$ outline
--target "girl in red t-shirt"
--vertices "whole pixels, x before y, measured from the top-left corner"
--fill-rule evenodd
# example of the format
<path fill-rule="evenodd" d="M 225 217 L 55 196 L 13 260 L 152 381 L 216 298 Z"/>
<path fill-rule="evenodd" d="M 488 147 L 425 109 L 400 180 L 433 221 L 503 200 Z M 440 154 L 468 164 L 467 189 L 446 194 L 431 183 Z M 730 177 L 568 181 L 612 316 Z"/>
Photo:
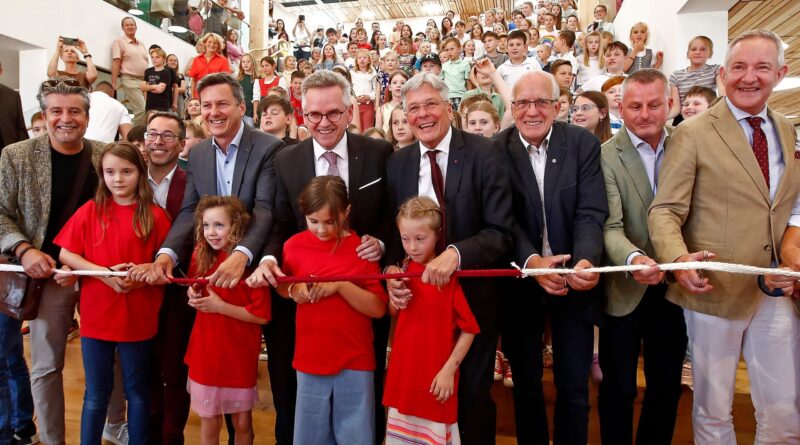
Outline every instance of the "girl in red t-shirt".
<path fill-rule="evenodd" d="M 157 331 L 159 311 L 163 296 L 163 287 L 146 286 L 122 277 L 87 277 L 81 279 L 80 303 L 81 313 L 81 347 L 85 376 L 85 392 L 81 420 L 81 443 L 100 444 L 113 385 L 115 351 L 119 352 L 128 409 L 127 415 L 130 443 L 142 443 L 146 440 L 149 420 L 147 369 L 151 354 L 152 340 Z M 53 242 L 62 247 L 59 258 L 63 264 L 73 269 L 107 271 L 123 271 L 133 265 L 150 262 L 166 237 L 170 227 L 169 218 L 164 210 L 154 203 L 148 180 L 147 166 L 141 152 L 129 142 L 110 143 L 102 152 L 96 172 L 100 180 L 95 199 L 81 206 L 64 226 Z"/>
<path fill-rule="evenodd" d="M 353 445 L 370 445 L 374 443 L 374 397 L 373 374 L 375 363 L 371 318 L 383 317 L 388 297 L 379 281 L 343 282 L 280 284 L 277 289 L 279 295 L 296 301 L 296 340 L 293 366 L 297 371 L 297 394 L 293 443 L 302 444 L 335 443 Z M 345 274 L 376 274 L 380 272 L 378 264 L 359 259 L 356 249 L 361 242 L 359 236 L 348 228 L 349 201 L 345 183 L 337 176 L 322 176 L 312 179 L 299 198 L 299 207 L 305 216 L 308 229 L 290 238 L 283 247 L 283 271 L 289 275 L 300 276 L 316 275 L 320 277 Z"/>
<path fill-rule="evenodd" d="M 389 408 L 386 445 L 411 443 L 437 445 L 460 444 L 460 439 L 457 422 L 457 406 L 458 368 L 470 347 L 479 328 L 457 280 L 453 279 L 443 287 L 423 283 L 418 277 L 407 280 L 412 297 L 400 299 L 390 297 L 389 311 L 397 320 L 395 328 L 383 402 Z M 409 200 L 401 206 L 397 219 L 398 226 L 403 246 L 407 254 L 407 272 L 423 272 L 426 264 L 436 256 L 436 241 L 441 234 L 442 218 L 441 210 L 433 200 L 425 197 L 417 197 Z"/>
<path fill-rule="evenodd" d="M 201 418 L 201 445 L 218 444 L 224 414 L 231 414 L 238 443 L 253 443 L 252 409 L 258 398 L 256 386 L 258 359 L 261 343 L 261 326 L 270 320 L 270 297 L 268 288 L 250 289 L 242 282 L 232 289 L 194 286 L 189 289 L 189 305 L 198 310 L 185 357 L 189 370 L 188 390 L 191 396 L 191 407 Z M 228 196 L 204 196 L 198 204 L 195 214 L 195 247 L 190 266 L 190 277 L 204 277 L 212 274 L 227 257 L 244 236 L 250 217 L 243 204 L 237 198 Z"/>

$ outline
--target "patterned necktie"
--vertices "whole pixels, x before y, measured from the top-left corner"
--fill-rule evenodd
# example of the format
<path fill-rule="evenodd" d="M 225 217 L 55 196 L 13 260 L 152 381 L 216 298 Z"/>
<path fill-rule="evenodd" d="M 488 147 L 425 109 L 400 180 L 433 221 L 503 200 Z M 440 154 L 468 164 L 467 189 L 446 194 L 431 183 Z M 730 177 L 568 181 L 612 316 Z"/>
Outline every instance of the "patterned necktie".
<path fill-rule="evenodd" d="M 330 176 L 340 176 L 338 167 L 337 165 L 338 155 L 332 151 L 326 150 L 322 156 L 327 160 L 328 164 L 327 175 Z"/>
<path fill-rule="evenodd" d="M 753 151 L 762 173 L 766 182 L 768 190 L 770 186 L 769 160 L 768 145 L 766 136 L 762 128 L 761 129 L 762 118 L 754 116 L 746 118 L 748 124 L 753 128 L 752 147 Z"/>
<path fill-rule="evenodd" d="M 444 196 L 444 183 L 442 171 L 436 161 L 436 156 L 439 150 L 428 150 L 426 153 L 430 160 L 431 172 L 431 178 L 434 191 L 442 213 L 442 234 L 437 241 L 436 248 L 437 253 L 441 253 L 444 249 L 446 232 L 445 233 L 446 223 L 445 215 L 446 207 Z"/>

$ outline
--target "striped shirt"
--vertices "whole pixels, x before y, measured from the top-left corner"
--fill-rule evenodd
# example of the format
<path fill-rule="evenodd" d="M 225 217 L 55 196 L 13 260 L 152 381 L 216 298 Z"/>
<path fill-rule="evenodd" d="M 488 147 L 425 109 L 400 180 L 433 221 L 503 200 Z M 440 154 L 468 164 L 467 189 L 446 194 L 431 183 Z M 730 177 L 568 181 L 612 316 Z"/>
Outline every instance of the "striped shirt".
<path fill-rule="evenodd" d="M 687 68 L 674 71 L 669 78 L 669 84 L 678 88 L 681 105 L 685 98 L 686 93 L 694 86 L 703 86 L 708 87 L 716 91 L 717 90 L 716 77 L 722 65 L 715 64 L 711 65 L 707 64 L 697 70 L 691 71 Z"/>

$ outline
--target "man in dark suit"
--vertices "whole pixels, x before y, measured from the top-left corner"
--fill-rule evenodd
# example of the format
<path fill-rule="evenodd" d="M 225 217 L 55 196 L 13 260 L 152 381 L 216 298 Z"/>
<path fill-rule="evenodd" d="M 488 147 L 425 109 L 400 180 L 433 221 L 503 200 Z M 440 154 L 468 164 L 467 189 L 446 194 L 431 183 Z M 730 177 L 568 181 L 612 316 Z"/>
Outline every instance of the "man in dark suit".
<path fill-rule="evenodd" d="M 28 139 L 28 135 L 22 109 L 20 96 L 16 91 L 0 83 L 0 148 L 7 146 L 16 142 Z M 0 63 L 0 77 L 3 73 L 3 69 Z"/>
<path fill-rule="evenodd" d="M 274 209 L 275 227 L 264 250 L 261 265 L 247 281 L 254 287 L 275 284 L 274 276 L 284 276 L 278 266 L 283 244 L 289 237 L 306 229 L 306 220 L 298 205 L 298 197 L 310 180 L 317 176 L 328 175 L 340 176 L 347 185 L 351 204 L 350 225 L 363 239 L 357 250 L 360 257 L 369 261 L 379 261 L 386 250 L 382 240 L 386 240 L 391 230 L 391 216 L 389 212 L 385 174 L 386 161 L 393 149 L 389 143 L 345 132 L 352 117 L 351 90 L 344 76 L 330 71 L 319 71 L 306 78 L 302 85 L 303 111 L 311 138 L 284 150 L 276 156 L 275 165 L 277 183 Z M 263 328 L 269 355 L 268 366 L 277 415 L 276 422 L 276 440 L 279 445 L 292 443 L 296 392 L 296 374 L 292 367 L 295 330 L 295 302 L 273 294 L 272 303 L 272 321 Z M 381 443 L 385 434 L 385 416 L 381 401 L 383 389 L 384 366 L 389 329 L 389 316 L 373 322 L 375 353 L 377 366 L 374 377 L 376 401 L 376 441 Z"/>
<path fill-rule="evenodd" d="M 147 281 L 152 284 L 165 284 L 172 275 L 173 268 L 180 263 L 186 264 L 190 261 L 193 244 L 194 226 L 194 211 L 201 197 L 207 195 L 227 195 L 239 198 L 251 214 L 252 220 L 243 239 L 230 255 L 209 278 L 211 285 L 229 288 L 236 286 L 244 273 L 246 267 L 262 249 L 273 225 L 272 208 L 275 187 L 274 166 L 274 157 L 283 144 L 279 139 L 248 127 L 242 122 L 245 106 L 242 88 L 234 78 L 224 72 L 206 75 L 198 84 L 197 89 L 202 105 L 203 120 L 208 124 L 212 137 L 197 144 L 190 153 L 183 204 L 169 234 L 151 267 L 138 269 L 132 276 L 136 279 L 147 275 Z"/>
<path fill-rule="evenodd" d="M 560 110 L 558 85 L 551 74 L 533 71 L 522 76 L 513 89 L 512 109 L 515 125 L 493 137 L 504 149 L 511 167 L 510 175 L 514 210 L 515 261 L 529 268 L 555 268 L 564 264 L 579 270 L 601 263 L 603 250 L 603 225 L 608 213 L 603 176 L 600 165 L 600 140 L 579 127 L 553 121 Z M 580 272 L 573 275 L 550 274 L 536 277 L 540 289 L 529 280 L 521 280 L 516 291 L 509 295 L 503 325 L 503 346 L 514 372 L 514 393 L 518 443 L 548 443 L 547 424 L 541 387 L 542 364 L 541 345 L 542 330 L 541 291 L 546 291 L 545 305 L 552 327 L 555 381 L 557 392 L 553 440 L 557 444 L 586 444 L 588 436 L 588 383 L 593 347 L 593 325 L 600 315 L 595 290 L 600 275 Z"/>
<path fill-rule="evenodd" d="M 505 258 L 512 245 L 511 230 L 512 226 L 511 197 L 502 150 L 499 145 L 485 138 L 460 131 L 451 127 L 452 109 L 448 99 L 448 87 L 435 75 L 424 73 L 414 77 L 403 86 L 402 98 L 410 126 L 418 142 L 395 152 L 390 158 L 386 169 L 393 213 L 407 199 L 418 196 L 427 196 L 437 201 L 443 209 L 445 223 L 444 238 L 439 255 L 427 264 L 422 281 L 439 285 L 447 283 L 457 269 L 489 268 L 497 265 Z M 492 367 L 499 327 L 498 312 L 499 293 L 497 280 L 491 279 L 462 280 L 464 293 L 481 329 L 460 367 L 459 396 L 459 426 L 463 444 L 494 444 L 496 411 L 490 392 L 492 381 Z M 405 257 L 396 231 L 387 254 L 389 264 L 397 264 Z M 389 280 L 390 298 L 397 302 L 407 298 L 409 292 L 399 280 Z M 387 271 L 398 272 L 398 266 L 390 266 Z"/>

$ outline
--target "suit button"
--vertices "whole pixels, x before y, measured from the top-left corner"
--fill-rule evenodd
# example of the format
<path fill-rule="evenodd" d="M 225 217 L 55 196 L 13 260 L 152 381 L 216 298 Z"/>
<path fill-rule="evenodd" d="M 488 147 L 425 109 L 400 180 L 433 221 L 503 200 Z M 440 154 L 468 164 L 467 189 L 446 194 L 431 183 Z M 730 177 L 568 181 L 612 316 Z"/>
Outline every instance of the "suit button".
<path fill-rule="evenodd" d="M 763 248 L 766 251 L 770 251 L 770 246 L 768 245 L 764 245 Z"/>

